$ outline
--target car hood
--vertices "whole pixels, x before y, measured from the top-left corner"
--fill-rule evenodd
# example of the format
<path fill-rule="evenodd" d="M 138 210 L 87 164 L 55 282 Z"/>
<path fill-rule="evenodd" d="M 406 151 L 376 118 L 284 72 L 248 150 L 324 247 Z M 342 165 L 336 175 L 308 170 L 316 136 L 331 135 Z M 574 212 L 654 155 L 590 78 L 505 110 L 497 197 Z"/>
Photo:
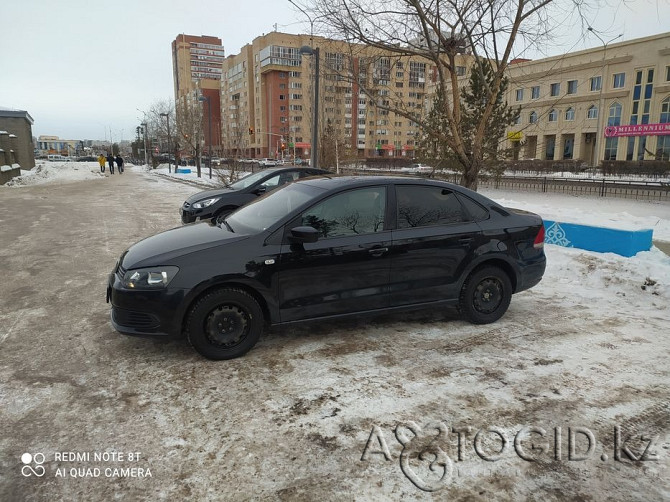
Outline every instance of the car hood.
<path fill-rule="evenodd" d="M 233 233 L 221 227 L 207 223 L 201 223 L 175 228 L 149 237 L 131 246 L 123 255 L 121 265 L 125 269 L 144 267 L 150 266 L 169 265 L 171 260 L 195 252 L 209 248 L 242 240 L 248 238 L 248 236 Z"/>
<path fill-rule="evenodd" d="M 205 199 L 219 196 L 224 195 L 237 193 L 238 191 L 226 187 L 218 189 L 208 190 L 199 192 L 188 197 L 186 200 L 189 204 Z"/>

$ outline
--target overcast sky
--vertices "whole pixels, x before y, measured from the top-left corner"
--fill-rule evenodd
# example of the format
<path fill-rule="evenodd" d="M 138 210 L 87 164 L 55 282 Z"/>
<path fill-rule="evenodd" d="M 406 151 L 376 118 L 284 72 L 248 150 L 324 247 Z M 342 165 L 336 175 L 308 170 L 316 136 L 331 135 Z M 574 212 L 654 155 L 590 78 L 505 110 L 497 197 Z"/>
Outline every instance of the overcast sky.
<path fill-rule="evenodd" d="M 286 0 L 68 0 L 64 2 L 49 0 L 0 0 L 0 107 L 27 110 L 35 120 L 33 135 L 56 135 L 64 139 L 109 139 L 110 133 L 114 141 L 132 138 L 142 115 L 137 109 L 147 109 L 156 101 L 174 99 L 172 72 L 171 43 L 179 33 L 221 37 L 226 55 L 235 54 L 255 37 L 274 30 L 292 33 L 307 32 L 309 26 L 304 17 Z M 670 31 L 670 0 L 605 0 L 600 10 L 588 12 L 594 28 L 600 30 L 606 40 L 619 33 L 627 40 Z M 573 19 L 566 19 L 562 37 L 541 51 L 547 55 L 603 45 L 592 35 L 585 39 Z"/>

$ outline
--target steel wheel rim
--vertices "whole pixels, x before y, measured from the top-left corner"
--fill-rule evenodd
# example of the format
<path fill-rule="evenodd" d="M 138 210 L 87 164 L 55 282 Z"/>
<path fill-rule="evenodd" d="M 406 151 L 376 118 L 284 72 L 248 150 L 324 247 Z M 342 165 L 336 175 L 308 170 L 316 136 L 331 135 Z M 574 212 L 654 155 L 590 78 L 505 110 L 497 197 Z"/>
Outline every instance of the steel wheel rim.
<path fill-rule="evenodd" d="M 245 309 L 237 305 L 221 305 L 212 310 L 207 316 L 205 320 L 204 327 L 206 336 L 209 342 L 213 345 L 224 348 L 232 348 L 242 343 L 247 337 L 249 333 L 251 321 L 251 316 Z"/>
<path fill-rule="evenodd" d="M 472 304 L 476 311 L 485 314 L 489 314 L 493 312 L 501 305 L 503 298 L 503 288 L 502 284 L 498 279 L 492 278 L 487 278 L 480 281 L 480 282 L 475 289 L 473 296 Z"/>

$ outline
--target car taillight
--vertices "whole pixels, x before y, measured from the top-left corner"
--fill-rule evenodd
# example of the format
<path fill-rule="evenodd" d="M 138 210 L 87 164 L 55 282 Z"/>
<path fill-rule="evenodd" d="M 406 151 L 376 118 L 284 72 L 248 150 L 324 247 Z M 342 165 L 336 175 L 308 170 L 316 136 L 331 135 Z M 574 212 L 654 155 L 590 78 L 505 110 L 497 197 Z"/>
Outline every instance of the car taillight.
<path fill-rule="evenodd" d="M 539 249 L 543 248 L 544 244 L 545 232 L 544 224 L 543 223 L 534 241 L 533 247 L 537 249 Z"/>

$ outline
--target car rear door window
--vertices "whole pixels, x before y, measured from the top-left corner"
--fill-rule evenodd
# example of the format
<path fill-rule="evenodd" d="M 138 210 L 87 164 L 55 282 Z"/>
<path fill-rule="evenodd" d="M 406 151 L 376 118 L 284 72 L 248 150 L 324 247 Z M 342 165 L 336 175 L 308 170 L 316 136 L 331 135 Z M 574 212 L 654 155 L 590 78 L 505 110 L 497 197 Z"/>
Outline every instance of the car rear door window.
<path fill-rule="evenodd" d="M 450 190 L 432 186 L 410 185 L 401 185 L 396 187 L 397 201 L 397 228 L 408 228 L 459 223 L 470 220 L 469 219 L 455 193 Z"/>
<path fill-rule="evenodd" d="M 352 190 L 337 194 L 314 206 L 302 214 L 302 225 L 311 226 L 318 230 L 323 238 L 347 236 L 380 232 L 384 230 L 384 216 L 386 201 L 386 189 L 382 187 L 369 187 L 365 188 Z"/>

